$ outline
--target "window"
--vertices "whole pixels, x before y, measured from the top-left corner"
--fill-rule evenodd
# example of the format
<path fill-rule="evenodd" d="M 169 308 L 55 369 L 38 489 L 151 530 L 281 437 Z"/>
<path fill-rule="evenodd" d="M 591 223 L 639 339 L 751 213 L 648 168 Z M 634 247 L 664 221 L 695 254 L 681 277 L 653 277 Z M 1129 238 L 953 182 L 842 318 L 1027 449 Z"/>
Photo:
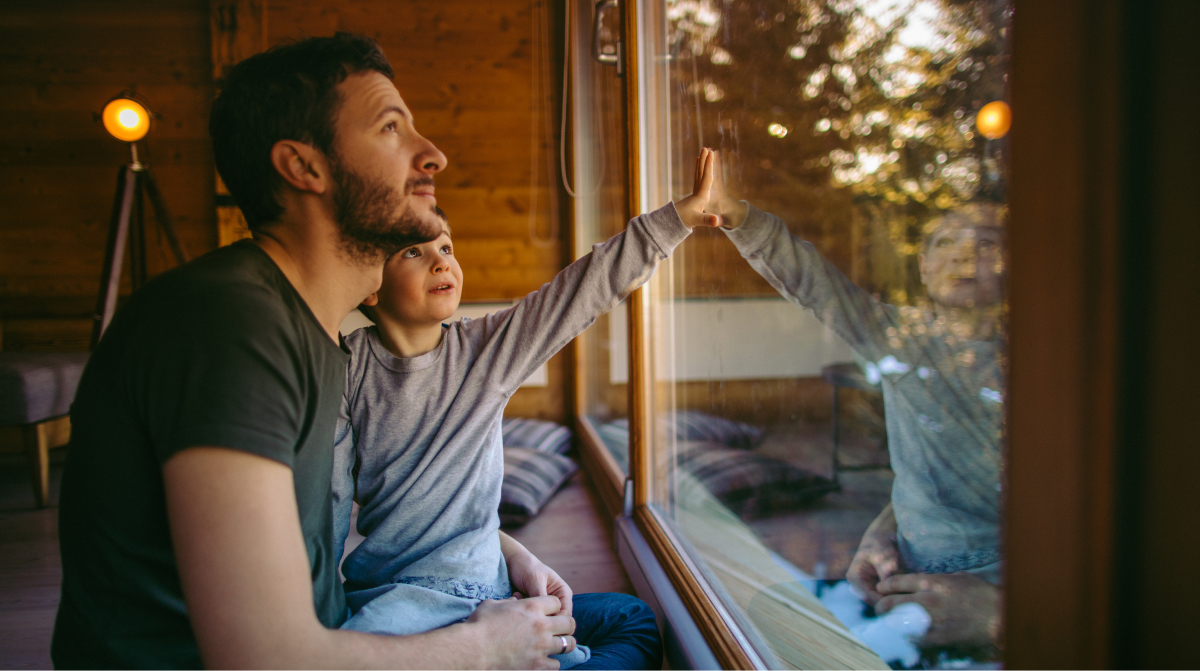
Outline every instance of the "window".
<path fill-rule="evenodd" d="M 636 4 L 637 63 L 631 67 L 633 158 L 627 187 L 638 197 L 629 209 L 645 211 L 690 192 L 694 158 L 703 146 L 721 150 L 727 192 L 752 206 L 739 231 L 696 230 L 631 304 L 588 332 L 581 364 L 586 413 L 608 453 L 620 457 L 642 437 L 646 462 L 629 470 L 638 484 L 640 513 L 658 528 L 750 664 L 787 669 L 1000 662 L 991 638 L 999 632 L 1006 302 L 1005 293 L 1008 29 L 1012 6 L 999 0 L 761 0 L 754 2 L 661 1 Z M 932 631 L 919 647 L 912 644 L 929 626 L 911 603 L 876 617 L 846 580 L 853 563 L 866 584 L 891 561 L 918 578 L 891 585 L 901 594 L 932 586 L 955 593 L 957 634 Z M 615 385 L 628 381 L 644 401 L 612 414 Z M 576 229 L 590 243 L 602 232 L 580 201 Z M 589 59 L 576 86 L 577 107 L 587 107 L 586 72 L 602 67 Z M 581 3 L 578 37 L 591 41 L 589 3 Z M 579 154 L 575 166 L 580 179 L 597 159 Z M 608 358 L 590 356 L 606 338 Z M 632 376 L 618 370 L 628 352 Z"/>

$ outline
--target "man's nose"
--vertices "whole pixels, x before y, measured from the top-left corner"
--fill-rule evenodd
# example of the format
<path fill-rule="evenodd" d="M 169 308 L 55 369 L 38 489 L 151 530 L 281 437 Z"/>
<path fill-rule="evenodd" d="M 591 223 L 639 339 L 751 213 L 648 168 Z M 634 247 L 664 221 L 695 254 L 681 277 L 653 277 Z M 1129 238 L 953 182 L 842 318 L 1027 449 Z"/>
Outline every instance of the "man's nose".
<path fill-rule="evenodd" d="M 415 167 L 421 172 L 431 175 L 441 171 L 445 169 L 448 163 L 447 157 L 429 140 L 422 136 L 418 136 L 418 140 L 422 145 L 414 157 Z"/>

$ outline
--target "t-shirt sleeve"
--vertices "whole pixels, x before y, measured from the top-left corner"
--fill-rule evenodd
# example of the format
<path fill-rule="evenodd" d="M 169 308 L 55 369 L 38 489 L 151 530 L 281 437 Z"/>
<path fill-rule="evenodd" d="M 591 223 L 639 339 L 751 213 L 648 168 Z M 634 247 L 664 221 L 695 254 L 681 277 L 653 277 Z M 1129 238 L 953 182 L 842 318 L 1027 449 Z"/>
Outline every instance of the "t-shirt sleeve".
<path fill-rule="evenodd" d="M 227 292 L 180 302 L 187 305 L 187 313 L 159 321 L 166 326 L 147 329 L 146 337 L 159 341 L 141 348 L 146 354 L 136 362 L 132 393 L 136 396 L 160 464 L 181 450 L 199 446 L 225 447 L 255 454 L 292 466 L 305 421 L 305 361 L 298 329 L 279 300 L 267 292 L 253 289 L 237 293 Z"/>

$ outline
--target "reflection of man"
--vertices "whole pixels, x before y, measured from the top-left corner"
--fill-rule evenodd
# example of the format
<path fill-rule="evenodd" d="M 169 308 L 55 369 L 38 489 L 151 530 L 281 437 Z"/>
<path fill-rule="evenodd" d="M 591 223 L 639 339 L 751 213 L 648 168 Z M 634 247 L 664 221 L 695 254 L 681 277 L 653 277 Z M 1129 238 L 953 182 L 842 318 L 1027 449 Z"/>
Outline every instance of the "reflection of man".
<path fill-rule="evenodd" d="M 780 219 L 730 198 L 721 184 L 714 184 L 713 196 L 731 239 L 751 265 L 787 299 L 810 310 L 869 362 L 869 370 L 881 376 L 894 478 L 892 500 L 867 530 L 846 576 L 881 613 L 909 600 L 922 604 L 934 620 L 923 645 L 985 645 L 998 639 L 1002 557 L 999 542 L 1002 395 L 999 356 L 1000 319 L 1003 306 L 1003 208 L 995 204 L 968 205 L 931 222 L 920 259 L 921 277 L 933 306 L 927 309 L 886 305 L 853 283 L 808 243 L 792 235 Z"/>
<path fill-rule="evenodd" d="M 290 44 L 236 65 L 212 111 L 215 164 L 246 216 L 255 238 L 208 254 L 147 284 L 121 309 L 90 359 L 72 409 L 74 433 L 63 479 L 60 515 L 63 591 L 51 650 L 58 668 L 545 668 L 574 629 L 555 596 L 483 603 L 465 623 L 405 638 L 337 630 L 347 614 L 332 537 L 331 488 L 333 441 L 348 355 L 339 345 L 338 326 L 346 314 L 380 286 L 383 261 L 390 252 L 437 236 L 433 176 L 447 164 L 441 152 L 417 132 L 381 50 L 368 38 L 342 34 Z"/>

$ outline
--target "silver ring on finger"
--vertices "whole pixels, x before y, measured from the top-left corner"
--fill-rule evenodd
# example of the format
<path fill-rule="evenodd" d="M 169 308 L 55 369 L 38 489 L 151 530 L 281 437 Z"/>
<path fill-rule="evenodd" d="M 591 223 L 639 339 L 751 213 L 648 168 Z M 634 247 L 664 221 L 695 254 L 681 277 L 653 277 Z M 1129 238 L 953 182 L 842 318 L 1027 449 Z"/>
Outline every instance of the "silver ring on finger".
<path fill-rule="evenodd" d="M 566 654 L 568 647 L 568 642 L 566 636 L 561 635 L 557 637 L 559 637 L 562 644 L 562 647 L 559 654 Z"/>

